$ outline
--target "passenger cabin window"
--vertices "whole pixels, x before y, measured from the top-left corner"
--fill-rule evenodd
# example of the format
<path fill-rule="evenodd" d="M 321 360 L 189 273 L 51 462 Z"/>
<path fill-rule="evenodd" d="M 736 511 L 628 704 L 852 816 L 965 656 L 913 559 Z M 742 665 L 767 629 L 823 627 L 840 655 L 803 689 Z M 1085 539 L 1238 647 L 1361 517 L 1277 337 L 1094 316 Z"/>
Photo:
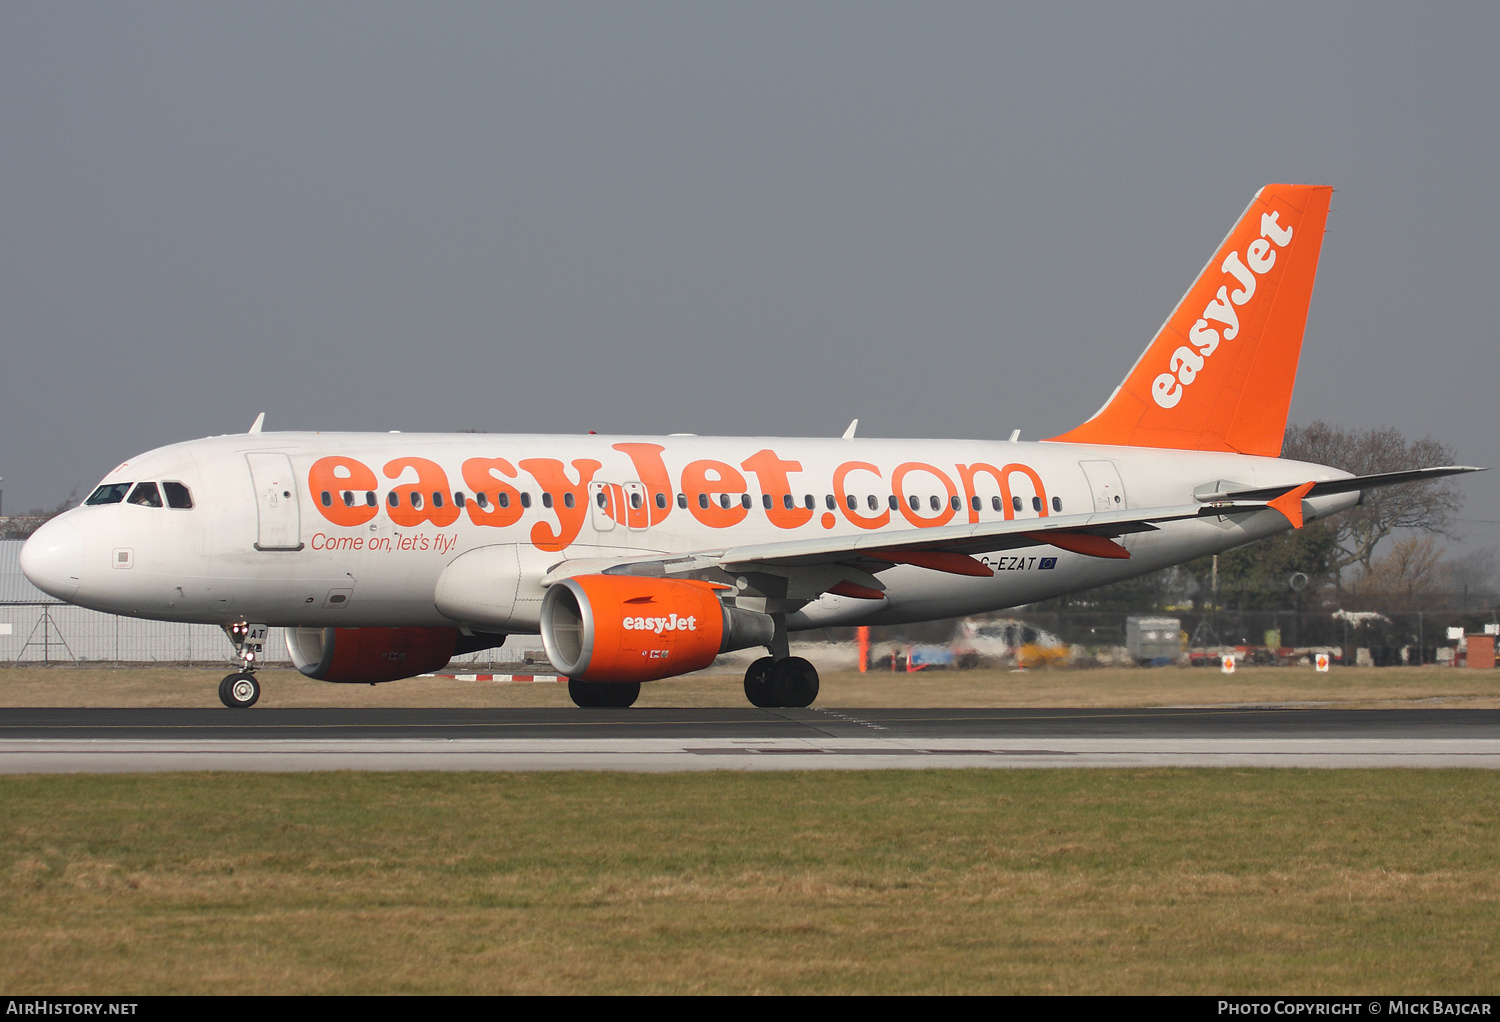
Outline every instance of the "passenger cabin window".
<path fill-rule="evenodd" d="M 330 492 L 325 490 L 320 493 L 320 503 L 325 507 L 332 507 L 332 496 Z"/>
<path fill-rule="evenodd" d="M 1017 512 L 1021 511 L 1023 506 L 1021 496 L 1014 496 L 1012 499 L 1013 510 Z"/>
<path fill-rule="evenodd" d="M 486 494 L 482 491 L 478 491 L 475 496 L 475 500 L 479 507 L 483 509 L 488 507 L 488 500 Z"/>
<path fill-rule="evenodd" d="M 352 491 L 343 491 L 341 495 L 343 503 L 346 507 L 353 507 L 355 502 L 354 496 Z"/>
<path fill-rule="evenodd" d="M 1031 503 L 1034 511 L 1040 512 L 1043 506 L 1040 497 L 1034 496 Z"/>
<path fill-rule="evenodd" d="M 1054 512 L 1061 512 L 1062 508 L 1062 504 L 1060 497 L 1054 496 L 1051 501 Z"/>
<path fill-rule="evenodd" d="M 422 506 L 422 497 L 420 493 L 416 491 L 411 491 L 410 496 L 410 500 L 411 506 L 415 509 L 420 509 Z"/>
<path fill-rule="evenodd" d="M 700 493 L 698 496 L 698 501 L 700 508 L 705 509 L 709 508 L 709 499 L 707 493 Z"/>
<path fill-rule="evenodd" d="M 444 506 L 444 498 L 442 493 L 435 490 L 432 494 L 433 507 L 440 508 Z"/>
<path fill-rule="evenodd" d="M 501 508 L 505 508 L 509 507 L 510 501 L 509 494 L 503 491 L 497 493 L 496 503 Z"/>
<path fill-rule="evenodd" d="M 910 495 L 908 498 L 909 507 L 914 511 L 920 510 L 920 501 L 918 497 L 914 495 Z"/>
<path fill-rule="evenodd" d="M 175 509 L 192 509 L 194 505 L 188 488 L 180 482 L 169 481 L 161 483 L 168 506 Z"/>
<path fill-rule="evenodd" d="M 465 494 L 461 491 L 455 491 L 454 496 L 454 502 L 457 507 L 462 508 L 466 506 L 466 499 Z"/>
<path fill-rule="evenodd" d="M 752 502 L 748 493 L 740 495 L 740 503 L 743 508 L 748 509 L 752 507 Z"/>
<path fill-rule="evenodd" d="M 688 500 L 685 493 L 679 493 L 677 496 L 677 503 L 679 508 L 686 509 L 688 505 Z"/>
<path fill-rule="evenodd" d="M 563 501 L 565 508 L 572 509 L 575 505 L 575 495 L 571 491 L 563 493 Z M 640 499 L 639 494 L 633 495 L 636 506 L 639 506 Z"/>
<path fill-rule="evenodd" d="M 608 501 L 607 496 L 604 490 L 600 489 L 596 494 L 596 503 L 599 508 L 606 508 Z"/>
<path fill-rule="evenodd" d="M 116 504 L 123 501 L 132 484 L 128 481 L 110 484 L 104 484 L 98 487 L 85 501 L 85 505 L 93 505 Z"/>
<path fill-rule="evenodd" d="M 370 507 L 378 507 L 378 501 L 374 491 L 367 491 L 365 494 L 365 504 Z"/>
<path fill-rule="evenodd" d="M 836 508 L 836 501 L 834 495 L 828 493 L 825 498 L 826 508 L 831 511 Z"/>
<path fill-rule="evenodd" d="M 136 485 L 128 499 L 128 503 L 146 507 L 161 508 L 163 504 L 158 486 L 155 482 L 143 482 Z"/>
<path fill-rule="evenodd" d="M 852 511 L 857 510 L 857 497 L 851 493 L 846 496 L 846 504 L 848 509 Z"/>
<path fill-rule="evenodd" d="M 867 496 L 867 505 L 870 510 L 878 510 L 879 502 L 876 495 L 871 494 Z"/>
<path fill-rule="evenodd" d="M 532 502 L 530 493 L 524 491 L 520 493 L 520 503 L 523 508 L 530 508 Z"/>
<path fill-rule="evenodd" d="M 399 506 L 399 494 L 395 491 L 391 491 L 388 495 L 388 503 L 390 507 L 394 508 Z"/>
<path fill-rule="evenodd" d="M 890 510 L 899 510 L 899 504 L 898 497 L 893 494 L 888 498 L 888 502 Z M 913 504 L 914 508 L 915 504 Z"/>
<path fill-rule="evenodd" d="M 630 504 L 632 509 L 638 510 L 642 507 L 644 502 L 642 493 L 637 492 L 630 493 Z M 565 497 L 566 506 L 572 507 L 572 503 L 571 494 L 567 494 Z"/>
<path fill-rule="evenodd" d="M 951 506 L 954 511 L 961 510 L 961 499 L 955 494 L 951 499 Z"/>
<path fill-rule="evenodd" d="M 720 493 L 720 504 L 723 509 L 729 509 L 731 505 L 731 499 L 729 493 Z"/>
<path fill-rule="evenodd" d="M 553 508 L 553 495 L 549 492 L 543 492 L 542 497 L 542 503 L 544 508 Z"/>
<path fill-rule="evenodd" d="M 982 502 L 979 496 L 976 495 L 971 498 L 971 507 L 973 511 L 980 511 L 982 508 Z"/>
<path fill-rule="evenodd" d="M 658 509 L 665 509 L 667 506 L 667 499 L 666 494 L 659 492 L 655 493 L 655 503 Z"/>
<path fill-rule="evenodd" d="M 994 496 L 991 500 L 993 510 L 998 512 L 1003 510 L 1002 499 L 998 496 Z"/>
<path fill-rule="evenodd" d="M 816 505 L 816 500 L 813 494 L 806 494 L 804 497 L 804 506 L 808 509 L 815 509 Z"/>

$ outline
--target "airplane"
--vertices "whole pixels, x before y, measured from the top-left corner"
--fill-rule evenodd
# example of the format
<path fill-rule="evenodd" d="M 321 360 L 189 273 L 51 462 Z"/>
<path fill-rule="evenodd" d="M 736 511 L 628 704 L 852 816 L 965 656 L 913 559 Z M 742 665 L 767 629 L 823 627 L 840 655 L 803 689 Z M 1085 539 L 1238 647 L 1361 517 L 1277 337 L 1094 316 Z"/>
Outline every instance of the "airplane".
<path fill-rule="evenodd" d="M 724 651 L 765 647 L 743 677 L 745 696 L 757 707 L 808 707 L 820 690 L 816 666 L 789 653 L 790 632 L 835 626 L 896 624 L 988 612 L 1111 583 L 1251 542 L 1354 507 L 1369 488 L 1481 470 L 1459 465 L 1366 476 L 1279 458 L 1332 191 L 1328 186 L 1270 184 L 1258 192 L 1133 367 L 1097 413 L 1074 429 L 1044 441 L 857 439 L 854 425 L 840 438 L 262 432 L 263 412 L 248 432 L 170 445 L 123 461 L 81 505 L 44 524 L 23 547 L 20 566 L 36 587 L 66 602 L 118 615 L 222 625 L 240 664 L 219 686 L 226 707 L 252 707 L 261 695 L 256 673 L 268 626 L 284 626 L 290 659 L 305 676 L 335 683 L 380 683 L 436 671 L 458 654 L 500 646 L 510 634 L 540 634 L 549 659 L 579 707 L 630 707 L 643 683 L 703 669 Z"/>

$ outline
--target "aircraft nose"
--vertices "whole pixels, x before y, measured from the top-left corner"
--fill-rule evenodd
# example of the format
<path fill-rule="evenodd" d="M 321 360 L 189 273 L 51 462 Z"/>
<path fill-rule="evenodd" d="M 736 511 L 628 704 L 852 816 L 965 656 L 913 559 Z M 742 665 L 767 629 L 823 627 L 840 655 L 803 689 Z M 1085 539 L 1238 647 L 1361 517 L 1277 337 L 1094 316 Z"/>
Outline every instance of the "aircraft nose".
<path fill-rule="evenodd" d="M 71 523 L 54 520 L 43 525 L 25 543 L 20 553 L 20 567 L 27 578 L 38 588 L 50 595 L 63 600 L 70 600 L 79 588 L 83 562 L 83 537 Z"/>

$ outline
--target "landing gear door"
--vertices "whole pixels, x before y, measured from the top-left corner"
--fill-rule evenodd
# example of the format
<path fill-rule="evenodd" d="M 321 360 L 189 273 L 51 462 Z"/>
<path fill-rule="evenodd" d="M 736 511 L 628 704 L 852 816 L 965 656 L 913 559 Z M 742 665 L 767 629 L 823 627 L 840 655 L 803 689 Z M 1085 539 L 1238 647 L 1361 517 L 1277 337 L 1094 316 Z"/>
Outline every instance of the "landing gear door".
<path fill-rule="evenodd" d="M 1085 474 L 1092 495 L 1094 511 L 1114 511 L 1128 509 L 1128 503 L 1122 482 L 1117 469 L 1113 462 L 1105 460 L 1080 461 L 1080 466 Z"/>
<path fill-rule="evenodd" d="M 285 454 L 276 452 L 250 452 L 245 455 L 249 468 L 255 495 L 258 523 L 256 549 L 262 551 L 295 551 L 301 549 L 298 492 L 289 457 Z"/>

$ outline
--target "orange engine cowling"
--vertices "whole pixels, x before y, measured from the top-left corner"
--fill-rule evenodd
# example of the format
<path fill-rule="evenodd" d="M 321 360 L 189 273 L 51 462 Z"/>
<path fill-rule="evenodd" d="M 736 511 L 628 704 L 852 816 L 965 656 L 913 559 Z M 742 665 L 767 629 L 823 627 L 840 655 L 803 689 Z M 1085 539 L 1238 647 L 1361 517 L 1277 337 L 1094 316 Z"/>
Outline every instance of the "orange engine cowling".
<path fill-rule="evenodd" d="M 715 593 L 723 587 L 704 582 L 618 575 L 585 575 L 561 580 L 547 589 L 541 608 L 541 629 L 544 646 L 555 670 L 575 681 L 642 682 L 688 673 L 709 666 L 720 652 L 770 643 L 775 628 L 771 618 L 764 614 L 725 606 Z"/>
<path fill-rule="evenodd" d="M 401 627 L 331 628 L 288 628 L 285 633 L 288 652 L 299 671 L 309 677 L 334 683 L 375 683 L 397 680 L 433 671 L 447 664 L 458 649 L 460 636 L 457 628 Z"/>

